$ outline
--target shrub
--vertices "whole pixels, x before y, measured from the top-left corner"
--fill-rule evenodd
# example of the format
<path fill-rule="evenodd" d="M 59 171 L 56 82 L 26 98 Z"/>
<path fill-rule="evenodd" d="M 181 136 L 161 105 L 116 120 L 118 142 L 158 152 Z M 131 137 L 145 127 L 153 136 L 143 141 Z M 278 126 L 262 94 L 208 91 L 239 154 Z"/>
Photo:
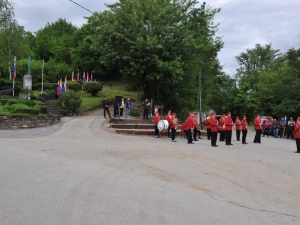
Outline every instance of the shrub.
<path fill-rule="evenodd" d="M 75 91 L 76 92 L 80 90 L 81 88 L 80 83 L 79 83 L 75 81 L 71 81 L 67 83 L 68 89 L 71 90 Z"/>
<path fill-rule="evenodd" d="M 98 92 L 102 90 L 103 89 L 103 85 L 101 83 L 97 82 L 85 82 L 83 86 L 83 90 L 87 92 L 87 93 L 91 93 L 94 96 L 96 96 Z"/>
<path fill-rule="evenodd" d="M 40 113 L 39 109 L 31 108 L 17 108 L 19 109 L 15 109 L 14 112 L 15 113 L 23 113 L 31 115 L 38 115 Z"/>
<path fill-rule="evenodd" d="M 140 117 L 140 112 L 138 111 L 130 111 L 130 115 L 133 117 Z"/>
<path fill-rule="evenodd" d="M 4 90 L 11 89 L 12 87 L 12 80 L 6 79 L 0 79 L 0 90 Z M 14 95 L 17 96 L 21 93 L 22 86 L 20 85 L 18 80 L 16 80 L 15 83 L 14 89 L 15 89 L 14 91 Z M 12 95 L 12 94 L 13 93 L 9 94 Z"/>
<path fill-rule="evenodd" d="M 73 114 L 71 115 L 78 113 L 78 110 L 82 102 L 82 99 L 81 99 L 79 94 L 72 90 L 70 90 L 63 92 L 60 96 L 60 98 L 61 108 L 67 111 L 68 113 L 69 114 Z"/>
<path fill-rule="evenodd" d="M 57 97 L 56 89 L 54 90 L 48 90 L 46 91 L 46 95 L 47 95 L 49 99 L 56 99 Z"/>
<path fill-rule="evenodd" d="M 18 110 L 21 109 L 27 109 L 30 107 L 28 105 L 17 103 L 19 104 L 15 104 L 11 105 L 10 109 L 11 107 L 11 112 L 14 113 Z"/>
<path fill-rule="evenodd" d="M 46 90 L 56 90 L 58 84 L 56 83 L 44 83 L 43 85 L 43 89 Z"/>

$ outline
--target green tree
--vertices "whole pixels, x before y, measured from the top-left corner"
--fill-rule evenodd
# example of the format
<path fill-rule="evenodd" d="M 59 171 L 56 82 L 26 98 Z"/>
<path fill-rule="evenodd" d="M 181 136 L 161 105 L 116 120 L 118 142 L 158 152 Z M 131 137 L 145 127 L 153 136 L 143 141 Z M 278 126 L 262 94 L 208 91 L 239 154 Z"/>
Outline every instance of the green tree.
<path fill-rule="evenodd" d="M 157 103 L 163 103 L 168 108 L 170 107 L 175 110 L 185 111 L 193 109 L 197 107 L 198 84 L 198 73 L 201 61 L 205 70 L 209 75 L 209 71 L 213 71 L 212 76 L 216 74 L 214 68 L 219 68 L 213 63 L 218 64 L 216 56 L 222 45 L 221 39 L 215 37 L 216 27 L 213 23 L 214 15 L 220 10 L 207 7 L 205 3 L 198 9 L 194 0 L 183 1 L 151 0 L 142 1 L 134 0 L 129 2 L 125 0 L 121 0 L 116 3 L 108 6 L 109 10 L 90 17 L 89 21 L 99 21 L 95 27 L 101 31 L 94 39 L 94 47 L 99 52 L 101 64 L 111 71 L 116 71 L 115 75 L 121 74 L 122 78 L 132 83 L 138 88 L 142 86 L 144 90 L 144 97 L 152 98 Z"/>

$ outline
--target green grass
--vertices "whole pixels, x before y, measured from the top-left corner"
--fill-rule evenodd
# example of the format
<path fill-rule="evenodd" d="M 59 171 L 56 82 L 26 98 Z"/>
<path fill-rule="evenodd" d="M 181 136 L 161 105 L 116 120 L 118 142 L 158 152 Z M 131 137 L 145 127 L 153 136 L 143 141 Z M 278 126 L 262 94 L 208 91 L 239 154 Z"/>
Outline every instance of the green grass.
<path fill-rule="evenodd" d="M 113 82 L 112 88 L 110 88 L 109 83 L 110 83 L 109 81 L 105 82 L 103 88 L 101 92 L 99 92 L 97 96 L 93 96 L 90 94 L 83 91 L 79 92 L 82 99 L 82 103 L 80 108 L 79 110 L 81 113 L 98 107 L 100 104 L 101 106 L 104 96 L 106 96 L 109 101 L 110 101 L 116 97 L 114 96 L 121 96 L 125 98 L 123 99 L 131 98 L 132 101 L 136 101 L 138 99 L 136 91 L 132 91 L 128 89 L 128 84 L 121 82 Z"/>

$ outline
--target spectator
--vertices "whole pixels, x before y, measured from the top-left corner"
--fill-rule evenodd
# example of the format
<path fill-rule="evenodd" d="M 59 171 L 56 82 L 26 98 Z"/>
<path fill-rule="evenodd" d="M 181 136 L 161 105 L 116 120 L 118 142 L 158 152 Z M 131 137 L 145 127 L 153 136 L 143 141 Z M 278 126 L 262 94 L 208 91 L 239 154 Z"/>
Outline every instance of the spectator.
<path fill-rule="evenodd" d="M 289 136 L 291 135 L 292 140 L 293 138 L 293 133 L 295 124 L 295 120 L 294 122 L 293 117 L 290 117 L 290 120 L 288 122 L 288 131 L 287 138 L 291 137 Z"/>
<path fill-rule="evenodd" d="M 129 97 L 126 102 L 126 118 L 130 118 L 131 103 L 131 101 Z"/>
<path fill-rule="evenodd" d="M 268 117 L 268 119 L 264 121 L 263 126 L 264 130 L 263 131 L 263 137 L 266 133 L 269 138 L 270 133 L 271 123 L 271 121 L 269 119 Z"/>
<path fill-rule="evenodd" d="M 284 118 L 281 118 L 280 124 L 279 127 L 280 131 L 279 131 L 281 139 L 283 137 L 286 124 L 286 121 L 285 123 Z"/>
<path fill-rule="evenodd" d="M 274 138 L 278 138 L 278 134 L 279 126 L 278 121 L 275 119 L 273 119 L 272 126 L 274 137 Z"/>
<path fill-rule="evenodd" d="M 148 120 L 148 115 L 150 103 L 148 100 L 148 98 L 146 98 L 143 104 L 144 111 L 143 115 L 143 119 Z"/>
<path fill-rule="evenodd" d="M 119 105 L 120 114 L 120 118 L 123 118 L 123 111 L 125 106 L 124 99 L 125 98 L 122 98 L 121 103 L 120 107 Z"/>

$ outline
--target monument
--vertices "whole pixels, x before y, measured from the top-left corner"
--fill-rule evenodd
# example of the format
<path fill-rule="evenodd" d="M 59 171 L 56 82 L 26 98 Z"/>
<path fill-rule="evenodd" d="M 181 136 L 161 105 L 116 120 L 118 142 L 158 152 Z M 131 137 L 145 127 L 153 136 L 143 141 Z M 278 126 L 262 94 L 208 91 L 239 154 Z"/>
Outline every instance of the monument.
<path fill-rule="evenodd" d="M 28 74 L 23 76 L 23 90 L 24 88 L 23 95 L 23 99 L 27 99 L 30 100 L 31 98 L 30 94 L 32 90 L 32 76 L 30 74 L 30 58 L 28 58 Z"/>

